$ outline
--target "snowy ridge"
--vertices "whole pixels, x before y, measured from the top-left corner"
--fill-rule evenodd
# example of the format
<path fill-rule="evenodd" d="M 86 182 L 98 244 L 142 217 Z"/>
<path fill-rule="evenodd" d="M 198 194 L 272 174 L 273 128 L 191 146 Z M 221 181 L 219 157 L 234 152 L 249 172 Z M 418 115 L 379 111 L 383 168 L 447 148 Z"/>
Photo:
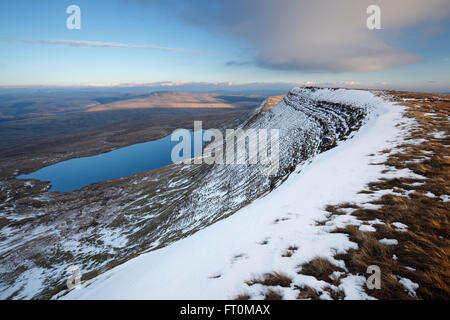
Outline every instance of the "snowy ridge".
<path fill-rule="evenodd" d="M 178 212 L 172 215 L 169 230 L 182 228 L 186 232 L 188 228 L 202 227 L 228 215 L 267 192 L 280 180 L 284 178 L 299 164 L 309 159 L 320 152 L 335 146 L 337 141 L 344 139 L 361 126 L 365 116 L 373 109 L 373 105 L 363 99 L 354 99 L 352 105 L 343 104 L 350 101 L 341 91 L 325 90 L 316 90 L 294 88 L 285 98 L 282 102 L 267 112 L 256 112 L 237 127 L 245 130 L 252 129 L 280 129 L 280 169 L 276 177 L 268 177 L 260 174 L 261 164 L 251 165 L 248 160 L 245 164 L 235 165 L 193 165 L 191 170 L 195 170 L 202 179 L 195 177 L 184 181 L 188 186 L 189 194 L 184 195 L 185 202 L 178 207 Z M 186 220 L 193 212 L 197 223 L 187 225 Z"/>
<path fill-rule="evenodd" d="M 331 298 L 325 289 L 331 284 L 297 273 L 299 267 L 317 257 L 321 257 L 345 270 L 345 264 L 335 259 L 333 255 L 358 248 L 345 234 L 329 233 L 341 225 L 362 223 L 352 216 L 340 216 L 322 225 L 317 225 L 316 221 L 326 221 L 327 214 L 323 206 L 351 199 L 360 202 L 368 201 L 367 195 L 357 193 L 369 182 L 377 179 L 384 167 L 369 164 L 376 161 L 368 155 L 384 149 L 402 136 L 402 131 L 397 125 L 402 119 L 403 108 L 392 104 L 367 91 L 353 90 L 305 89 L 295 88 L 277 106 L 241 126 L 269 127 L 274 124 L 282 130 L 280 148 L 282 169 L 293 165 L 292 175 L 287 170 L 279 176 L 287 178 L 284 183 L 262 197 L 243 207 L 247 202 L 240 202 L 240 208 L 234 214 L 166 247 L 143 254 L 105 273 L 85 284 L 84 288 L 72 291 L 62 298 L 71 299 L 232 299 L 243 293 L 254 299 L 264 298 L 264 288 L 258 284 L 249 286 L 246 282 L 270 272 L 282 272 L 294 280 L 290 287 L 277 287 L 284 299 L 295 299 L 298 293 L 295 287 L 310 286 L 322 292 L 321 299 Z M 192 212 L 199 213 L 186 220 L 191 223 L 188 228 L 202 221 L 213 222 L 239 206 L 226 202 L 243 193 L 248 200 L 251 195 L 264 194 L 271 183 L 251 175 L 253 169 L 249 166 L 242 171 L 226 172 L 226 167 L 213 168 L 204 175 L 210 183 L 191 193 L 196 202 L 188 202 L 187 209 L 179 214 L 177 227 L 189 225 L 182 218 Z M 370 299 L 363 289 L 366 278 L 362 275 L 347 275 L 339 284 L 347 299 Z M 219 193 L 221 183 L 225 177 L 238 178 L 229 192 Z M 293 245 L 297 248 L 290 257 L 283 256 L 283 252 Z M 216 181 L 210 178 L 212 174 L 221 178 Z M 227 204 L 217 209 L 218 202 Z M 358 134 L 353 133 L 364 123 Z M 353 139 L 344 139 L 353 135 Z"/>

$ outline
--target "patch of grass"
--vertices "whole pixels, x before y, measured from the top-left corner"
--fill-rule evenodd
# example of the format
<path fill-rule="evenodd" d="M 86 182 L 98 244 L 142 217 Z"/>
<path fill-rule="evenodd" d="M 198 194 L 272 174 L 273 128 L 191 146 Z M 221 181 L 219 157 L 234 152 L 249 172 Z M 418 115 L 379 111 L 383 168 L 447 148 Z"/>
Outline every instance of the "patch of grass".
<path fill-rule="evenodd" d="M 318 300 L 319 296 L 315 290 L 312 288 L 307 286 L 305 287 L 300 289 L 300 292 L 297 298 L 297 299 L 304 300 Z"/>
<path fill-rule="evenodd" d="M 256 284 L 260 284 L 266 286 L 273 286 L 290 287 L 292 281 L 291 278 L 287 277 L 287 276 L 277 272 L 272 272 L 274 273 L 270 273 L 263 275 L 265 276 L 261 279 L 255 279 L 247 282 L 248 285 L 251 286 Z"/>
<path fill-rule="evenodd" d="M 268 289 L 265 293 L 265 300 L 282 300 L 282 295 L 278 292 L 272 289 Z"/>
<path fill-rule="evenodd" d="M 319 280 L 329 282 L 331 281 L 330 276 L 333 272 L 338 271 L 343 271 L 342 269 L 332 264 L 326 259 L 318 257 L 312 260 L 308 263 L 301 266 L 301 271 L 300 269 L 299 274 L 309 275 L 314 277 Z"/>
<path fill-rule="evenodd" d="M 282 254 L 282 257 L 290 257 L 292 256 L 294 252 L 298 250 L 298 247 L 294 246 L 293 247 L 292 245 L 288 247 L 286 251 Z"/>
<path fill-rule="evenodd" d="M 338 290 L 334 290 L 330 288 L 325 288 L 324 290 L 328 292 L 331 298 L 335 300 L 343 300 L 345 298 L 345 294 L 343 290 L 339 289 Z"/>

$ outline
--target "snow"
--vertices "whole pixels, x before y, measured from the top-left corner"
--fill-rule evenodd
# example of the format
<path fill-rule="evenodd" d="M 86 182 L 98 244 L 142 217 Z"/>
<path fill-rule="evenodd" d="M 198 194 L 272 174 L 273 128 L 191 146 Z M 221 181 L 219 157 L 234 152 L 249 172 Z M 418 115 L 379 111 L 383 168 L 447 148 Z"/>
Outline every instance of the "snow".
<path fill-rule="evenodd" d="M 401 100 L 406 101 L 421 101 L 419 99 L 413 98 L 404 98 Z"/>
<path fill-rule="evenodd" d="M 378 205 L 369 203 L 365 203 L 361 206 L 365 209 L 374 210 L 378 210 L 382 208 L 383 207 L 382 205 Z"/>
<path fill-rule="evenodd" d="M 360 231 L 365 232 L 376 232 L 376 230 L 373 226 L 369 225 L 361 225 L 359 228 Z"/>
<path fill-rule="evenodd" d="M 24 184 L 24 186 L 29 187 L 30 187 L 30 188 L 34 186 L 34 184 L 30 181 L 26 181 Z"/>
<path fill-rule="evenodd" d="M 399 283 L 404 287 L 405 291 L 407 291 L 410 296 L 415 297 L 416 295 L 416 291 L 419 287 L 419 285 L 409 279 L 398 276 L 396 277 L 399 279 Z"/>
<path fill-rule="evenodd" d="M 263 288 L 259 285 L 248 286 L 246 282 L 268 273 L 279 272 L 293 279 L 291 288 L 273 287 L 287 299 L 296 298 L 294 286 L 309 286 L 315 289 L 324 300 L 330 297 L 324 290 L 331 284 L 298 273 L 299 266 L 319 257 L 326 259 L 331 263 L 345 268 L 344 262 L 335 260 L 334 255 L 358 248 L 357 244 L 350 241 L 347 235 L 329 232 L 346 223 L 362 224 L 352 216 L 346 215 L 336 217 L 324 226 L 317 225 L 315 221 L 325 221 L 328 213 L 323 208 L 328 204 L 337 204 L 349 199 L 369 201 L 368 195 L 358 194 L 368 183 L 379 178 L 385 167 L 369 164 L 385 159 L 385 155 L 370 157 L 366 155 L 386 150 L 389 141 L 393 141 L 403 133 L 396 125 L 402 119 L 403 107 L 394 105 L 366 91 L 358 90 L 320 90 L 311 94 L 314 98 L 330 101 L 372 105 L 375 109 L 369 120 L 353 138 L 339 143 L 338 147 L 318 155 L 310 162 L 300 167 L 282 184 L 270 193 L 239 210 L 234 214 L 190 236 L 161 249 L 145 253 L 109 271 L 86 283 L 83 288 L 69 292 L 63 299 L 232 299 L 243 292 L 254 299 L 263 298 Z M 372 299 L 363 291 L 366 279 L 363 275 L 348 275 L 342 277 L 339 287 L 345 294 L 345 299 Z M 291 244 L 298 248 L 289 258 L 281 256 Z M 383 239 L 388 244 L 398 243 L 395 239 Z M 414 173 L 404 171 L 401 176 L 410 176 Z M 367 229 L 371 226 L 360 226 Z"/>
<path fill-rule="evenodd" d="M 36 289 L 41 287 L 42 283 L 41 279 L 47 270 L 40 268 L 32 268 L 34 269 L 27 270 L 21 275 L 17 281 L 9 287 L 3 294 L 7 296 L 14 294 L 16 291 L 22 287 L 23 292 L 25 293 L 25 299 L 31 299 L 31 297 L 26 295 L 26 293 L 35 291 Z"/>
<path fill-rule="evenodd" d="M 360 276 L 351 275 L 341 280 L 342 284 L 341 283 L 340 287 L 345 293 L 345 299 L 348 300 L 358 300 L 363 299 L 370 300 L 374 300 L 374 298 L 369 296 L 365 293 L 363 289 L 362 289 L 366 281 L 366 277 Z"/>
<path fill-rule="evenodd" d="M 439 132 L 435 132 L 433 135 L 434 138 L 437 139 L 445 139 L 447 137 L 447 133 L 444 131 L 437 131 Z"/>
<path fill-rule="evenodd" d="M 394 223 L 390 223 L 398 230 L 396 231 L 402 232 L 406 232 L 408 228 L 408 226 L 402 223 L 398 222 L 392 222 Z"/>
<path fill-rule="evenodd" d="M 379 241 L 379 242 L 385 245 L 389 245 L 388 246 L 392 245 L 396 245 L 398 244 L 398 240 L 394 239 L 390 239 L 384 238 L 380 240 Z"/>

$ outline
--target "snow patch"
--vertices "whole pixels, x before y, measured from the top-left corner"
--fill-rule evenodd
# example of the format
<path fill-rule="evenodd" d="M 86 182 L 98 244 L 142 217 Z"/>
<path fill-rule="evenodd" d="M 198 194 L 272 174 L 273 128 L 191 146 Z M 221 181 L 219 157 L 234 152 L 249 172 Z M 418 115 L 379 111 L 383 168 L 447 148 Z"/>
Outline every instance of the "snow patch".
<path fill-rule="evenodd" d="M 391 246 L 392 245 L 398 245 L 398 240 L 394 239 L 390 239 L 384 238 L 380 240 L 379 241 L 379 242 L 385 245 Z"/>
<path fill-rule="evenodd" d="M 416 297 L 416 291 L 419 287 L 419 285 L 409 279 L 398 276 L 396 277 L 399 279 L 399 283 L 401 284 L 411 297 Z"/>
<path fill-rule="evenodd" d="M 373 226 L 369 225 L 361 225 L 359 228 L 360 231 L 365 232 L 376 232 L 376 230 Z"/>
<path fill-rule="evenodd" d="M 402 223 L 398 222 L 394 222 L 390 224 L 393 225 L 397 230 L 398 231 L 402 232 L 406 232 L 408 228 L 408 226 Z"/>

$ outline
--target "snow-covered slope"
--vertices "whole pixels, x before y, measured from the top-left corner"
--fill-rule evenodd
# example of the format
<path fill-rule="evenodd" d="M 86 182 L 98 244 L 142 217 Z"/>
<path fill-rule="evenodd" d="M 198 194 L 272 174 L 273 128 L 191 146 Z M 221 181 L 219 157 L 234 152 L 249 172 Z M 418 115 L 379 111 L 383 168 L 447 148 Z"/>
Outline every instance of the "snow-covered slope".
<path fill-rule="evenodd" d="M 183 200 L 177 203 L 170 215 L 166 216 L 163 223 L 151 233 L 164 241 L 175 232 L 187 233 L 201 229 L 231 214 L 275 187 L 299 164 L 310 159 L 316 154 L 333 147 L 337 142 L 346 138 L 363 124 L 365 118 L 374 108 L 373 102 L 361 97 L 368 92 L 356 91 L 350 94 L 348 90 L 324 90 L 294 88 L 280 103 L 268 111 L 262 112 L 260 108 L 244 118 L 236 127 L 246 130 L 251 129 L 279 129 L 279 169 L 275 176 L 261 174 L 262 163 L 252 164 L 248 158 L 244 164 L 228 165 L 215 164 L 189 165 L 183 167 L 180 171 L 184 172 L 182 178 L 178 175 L 169 181 L 168 186 L 162 186 L 169 192 L 175 190 Z M 159 199 L 166 202 L 167 199 L 160 197 L 145 200 L 153 206 Z M 191 175 L 186 179 L 186 172 Z"/>
<path fill-rule="evenodd" d="M 367 156 L 385 148 L 401 131 L 396 125 L 401 117 L 402 108 L 391 104 L 367 91 L 354 90 L 304 89 L 294 88 L 282 102 L 267 112 L 256 111 L 255 115 L 240 125 L 244 128 L 280 128 L 281 169 L 296 168 L 285 182 L 270 192 L 270 178 L 253 174 L 256 169 L 251 166 L 196 167 L 202 175 L 202 181 L 209 182 L 191 191 L 187 201 L 164 223 L 167 229 L 189 231 L 201 226 L 201 230 L 164 248 L 145 253 L 85 283 L 83 289 L 73 290 L 63 297 L 69 299 L 230 299 L 244 293 L 254 298 L 263 297 L 260 285 L 247 286 L 246 282 L 264 273 L 281 272 L 291 277 L 295 286 L 307 285 L 316 289 L 329 284 L 297 273 L 298 266 L 318 257 L 323 257 L 345 268 L 342 261 L 336 261 L 333 256 L 356 246 L 345 235 L 330 232 L 341 224 L 350 223 L 336 219 L 322 226 L 315 223 L 326 218 L 325 205 L 366 196 L 357 193 L 367 183 L 377 178 L 383 168 L 368 165 L 375 159 Z M 340 284 L 347 298 L 369 298 L 362 289 L 365 280 L 363 276 L 348 275 Z M 295 298 L 296 292 L 291 288 L 281 288 L 284 298 Z M 289 245 L 297 248 L 290 258 L 282 257 Z M 220 195 L 210 190 L 221 190 L 231 182 L 238 180 Z M 244 201 L 231 201 L 244 193 Z M 288 175 L 289 171 L 280 172 L 280 179 Z M 182 184 L 175 184 L 176 189 L 183 190 Z M 338 146 L 329 150 L 339 140 Z M 265 193 L 263 197 L 248 203 Z M 363 124 L 362 129 L 354 133 Z M 328 298 L 324 292 L 322 298 Z M 351 139 L 343 140 L 350 135 Z"/>

